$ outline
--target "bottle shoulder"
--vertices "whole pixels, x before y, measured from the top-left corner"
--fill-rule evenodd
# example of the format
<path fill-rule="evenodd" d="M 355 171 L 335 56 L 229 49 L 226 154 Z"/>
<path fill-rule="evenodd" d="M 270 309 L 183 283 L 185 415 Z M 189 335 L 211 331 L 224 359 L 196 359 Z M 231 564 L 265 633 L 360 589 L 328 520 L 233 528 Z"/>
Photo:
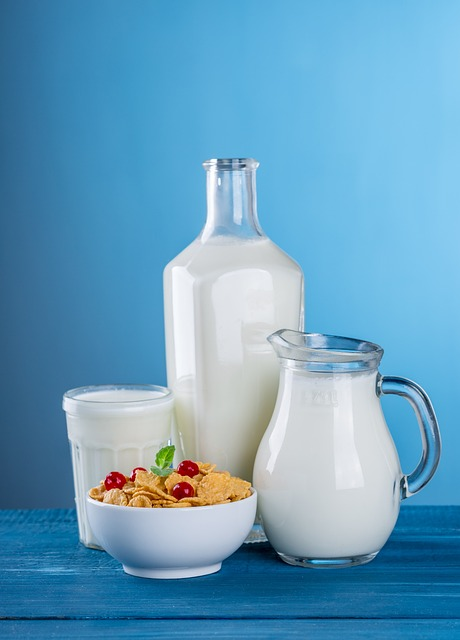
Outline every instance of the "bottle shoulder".
<path fill-rule="evenodd" d="M 165 265 L 165 271 L 171 270 L 174 267 L 184 267 L 188 265 L 193 259 L 199 251 L 199 245 L 198 238 L 182 250 Z"/>
<path fill-rule="evenodd" d="M 185 270 L 196 274 L 230 270 L 249 269 L 263 269 L 267 270 L 276 269 L 290 270 L 301 273 L 301 269 L 297 262 L 266 236 L 256 239 L 244 240 L 229 238 L 222 238 L 210 240 L 203 242 L 198 238 L 188 246 L 166 265 L 165 274 L 175 269 Z"/>

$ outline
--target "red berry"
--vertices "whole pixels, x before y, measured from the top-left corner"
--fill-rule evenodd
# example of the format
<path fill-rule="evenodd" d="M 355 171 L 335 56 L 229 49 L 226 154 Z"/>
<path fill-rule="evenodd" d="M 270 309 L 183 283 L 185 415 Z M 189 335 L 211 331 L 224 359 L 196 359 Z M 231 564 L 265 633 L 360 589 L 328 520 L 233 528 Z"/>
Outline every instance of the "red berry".
<path fill-rule="evenodd" d="M 116 471 L 111 471 L 106 477 L 104 483 L 106 490 L 108 490 L 116 488 L 121 489 L 125 485 L 126 481 L 126 477 L 121 473 Z"/>
<path fill-rule="evenodd" d="M 177 473 L 183 476 L 193 477 L 199 473 L 199 469 L 198 465 L 194 462 L 190 460 L 185 460 L 178 464 Z"/>
<path fill-rule="evenodd" d="M 173 488 L 171 492 L 172 496 L 179 500 L 185 498 L 194 497 L 195 493 L 194 488 L 189 483 L 185 482 L 178 482 Z"/>
<path fill-rule="evenodd" d="M 138 467 L 134 468 L 130 477 L 131 482 L 134 482 L 136 478 L 137 471 L 146 471 L 146 469 L 142 467 Z"/>

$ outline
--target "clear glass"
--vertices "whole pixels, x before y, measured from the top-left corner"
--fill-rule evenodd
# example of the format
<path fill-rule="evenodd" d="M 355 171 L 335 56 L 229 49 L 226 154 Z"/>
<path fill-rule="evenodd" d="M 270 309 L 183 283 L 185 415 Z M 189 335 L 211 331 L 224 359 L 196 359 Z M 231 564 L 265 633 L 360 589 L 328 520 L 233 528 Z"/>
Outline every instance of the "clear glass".
<path fill-rule="evenodd" d="M 86 494 L 90 488 L 99 484 L 109 472 L 118 470 L 128 476 L 134 468 L 140 466 L 148 469 L 154 462 L 157 451 L 168 442 L 171 436 L 171 423 L 173 411 L 173 394 L 169 389 L 155 385 L 116 384 L 118 385 L 99 385 L 76 388 L 65 392 L 63 399 L 63 408 L 66 413 L 67 430 L 71 450 L 76 506 L 80 541 L 86 546 L 93 548 L 101 548 L 89 524 L 86 509 Z"/>
<path fill-rule="evenodd" d="M 207 217 L 202 232 L 191 244 L 166 266 L 164 273 L 165 330 L 168 385 L 175 392 L 175 414 L 180 443 L 186 457 L 210 461 L 238 476 L 251 481 L 254 460 L 258 445 L 273 411 L 278 387 L 279 369 L 276 357 L 266 339 L 277 328 L 283 326 L 298 330 L 303 328 L 303 275 L 299 266 L 264 234 L 258 222 L 255 175 L 259 163 L 252 159 L 214 159 L 205 162 L 207 193 Z"/>
<path fill-rule="evenodd" d="M 377 370 L 384 350 L 373 343 L 341 337 L 279 330 L 268 338 L 280 360 L 281 372 L 278 398 L 272 419 L 259 447 L 254 468 L 254 485 L 258 492 L 259 508 L 266 537 L 286 563 L 309 567 L 342 567 L 365 563 L 373 559 L 386 542 L 397 520 L 401 500 L 421 489 L 432 477 L 438 465 L 441 449 L 439 429 L 431 402 L 425 392 L 412 381 L 402 378 L 382 377 Z M 415 411 L 422 437 L 423 452 L 417 469 L 407 476 L 402 473 L 396 449 L 385 421 L 380 402 L 381 393 L 395 393 L 408 398 Z"/>

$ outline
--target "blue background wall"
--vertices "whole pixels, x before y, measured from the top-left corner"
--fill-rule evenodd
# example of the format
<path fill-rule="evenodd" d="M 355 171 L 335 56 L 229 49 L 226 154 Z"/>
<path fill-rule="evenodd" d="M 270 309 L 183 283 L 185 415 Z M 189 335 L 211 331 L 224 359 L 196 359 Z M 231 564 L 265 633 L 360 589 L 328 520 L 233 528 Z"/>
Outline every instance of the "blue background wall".
<path fill-rule="evenodd" d="M 1 507 L 54 507 L 74 504 L 70 462 L 61 396 L 65 390 L 79 385 L 119 381 L 166 383 L 161 279 L 163 266 L 199 233 L 205 217 L 205 176 L 200 162 L 210 157 L 254 156 L 262 163 L 258 172 L 259 216 L 265 232 L 300 263 L 307 278 L 307 330 L 355 336 L 380 343 L 385 349 L 381 373 L 415 378 L 431 395 L 442 429 L 444 449 L 439 473 L 411 503 L 460 503 L 458 405 L 460 229 L 460 3 L 456 1 L 236 0 L 232 1 L 2 0 L 0 7 L 0 75 L 1 345 Z M 399 398 L 384 398 L 384 406 L 406 473 L 416 466 L 421 449 L 417 423 L 408 405 Z"/>

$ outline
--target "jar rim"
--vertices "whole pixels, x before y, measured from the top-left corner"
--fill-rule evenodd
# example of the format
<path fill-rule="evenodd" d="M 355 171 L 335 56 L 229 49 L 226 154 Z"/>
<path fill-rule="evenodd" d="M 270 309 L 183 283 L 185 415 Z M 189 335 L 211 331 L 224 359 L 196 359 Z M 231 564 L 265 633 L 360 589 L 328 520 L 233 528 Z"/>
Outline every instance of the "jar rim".
<path fill-rule="evenodd" d="M 71 389 L 64 392 L 62 406 L 66 413 L 95 412 L 105 413 L 110 412 L 143 411 L 159 404 L 172 402 L 174 398 L 172 390 L 164 386 L 149 384 L 115 383 L 113 384 L 105 384 L 89 385 Z"/>

